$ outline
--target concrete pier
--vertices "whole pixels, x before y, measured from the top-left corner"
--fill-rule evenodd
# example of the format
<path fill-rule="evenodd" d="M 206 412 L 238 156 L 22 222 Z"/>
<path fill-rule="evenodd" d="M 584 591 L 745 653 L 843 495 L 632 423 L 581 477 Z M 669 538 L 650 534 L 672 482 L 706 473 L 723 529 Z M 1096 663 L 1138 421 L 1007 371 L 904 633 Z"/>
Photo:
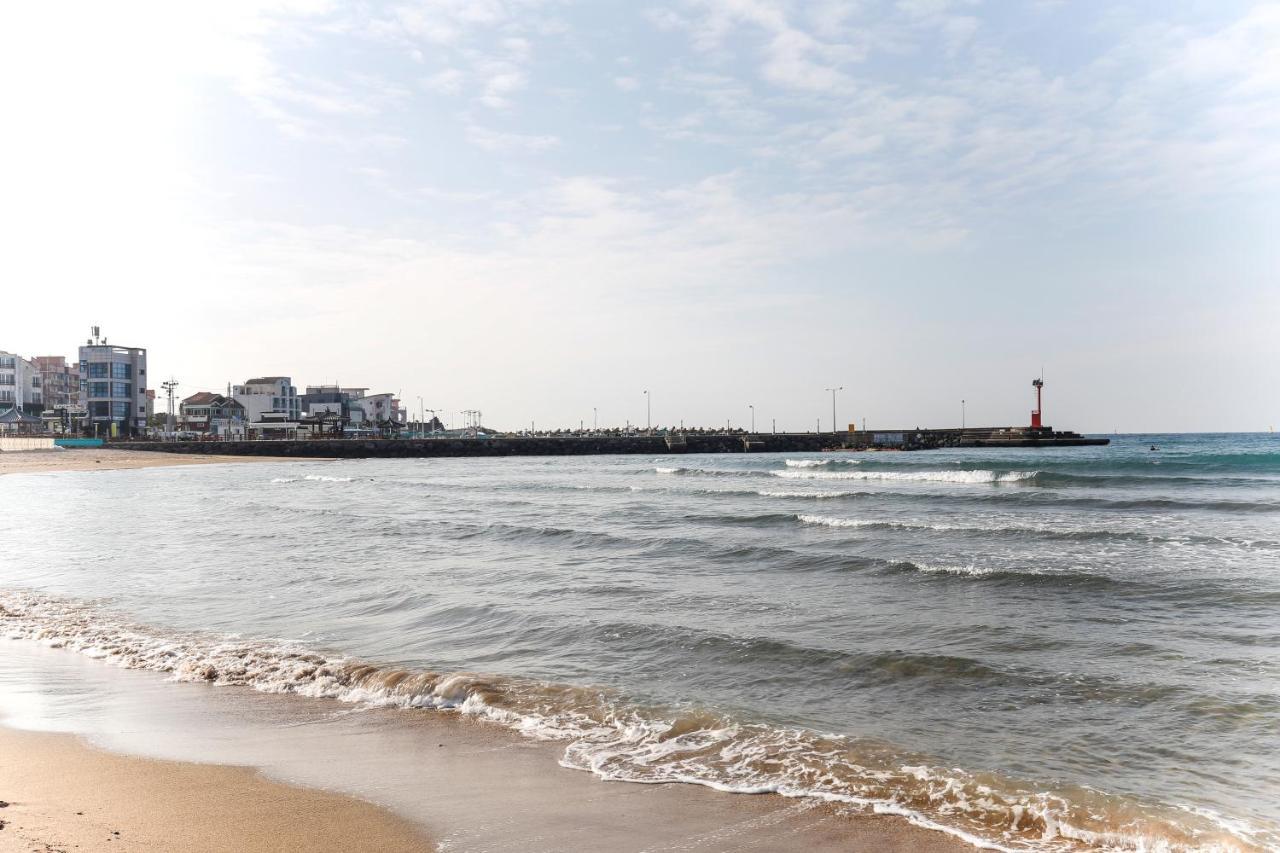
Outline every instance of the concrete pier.
<path fill-rule="evenodd" d="M 194 454 L 249 455 L 315 458 L 478 457 L 559 455 L 594 455 L 774 452 L 798 453 L 839 450 L 924 450 L 951 447 L 1041 447 L 1109 444 L 1109 439 L 1086 438 L 1073 433 L 1017 428 L 964 429 L 921 429 L 860 431 L 833 433 L 682 433 L 667 435 L 498 436 L 481 438 L 366 439 L 321 439 L 212 442 L 118 442 L 110 445 L 131 450 Z"/>

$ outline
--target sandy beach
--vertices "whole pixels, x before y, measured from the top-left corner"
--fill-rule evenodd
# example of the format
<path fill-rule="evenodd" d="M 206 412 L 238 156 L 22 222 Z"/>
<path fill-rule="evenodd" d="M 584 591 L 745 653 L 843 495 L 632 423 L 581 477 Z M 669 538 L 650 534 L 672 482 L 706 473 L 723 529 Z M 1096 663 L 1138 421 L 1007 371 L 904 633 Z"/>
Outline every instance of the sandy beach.
<path fill-rule="evenodd" d="M 117 470 L 173 466 L 202 465 L 222 463 L 278 462 L 291 460 L 281 457 L 159 453 L 108 448 L 70 448 L 66 449 L 15 452 L 0 452 L 0 475 L 19 473 L 49 473 L 65 471 Z"/>
<path fill-rule="evenodd" d="M 60 649 L 23 641 L 0 641 L 0 720 L 0 766 L 0 821 L 0 852 L 65 850 L 205 851 L 412 850 L 561 851 L 683 851 L 695 853 L 790 850 L 961 853 L 970 846 L 891 815 L 851 814 L 841 806 L 807 799 L 722 793 L 698 785 L 610 783 L 557 765 L 562 745 L 526 739 L 502 727 L 457 714 L 383 709 L 354 713 L 331 701 L 171 682 L 153 673 L 124 670 Z M 74 731 L 86 739 L 26 730 Z"/>
<path fill-rule="evenodd" d="M 415 827 L 380 808 L 352 798 L 272 782 L 245 768 L 160 761 L 113 754 L 92 748 L 71 735 L 24 732 L 0 728 L 0 853 L 17 853 L 83 850 L 228 852 L 353 850 L 420 851 L 434 849 L 434 844 Z"/>

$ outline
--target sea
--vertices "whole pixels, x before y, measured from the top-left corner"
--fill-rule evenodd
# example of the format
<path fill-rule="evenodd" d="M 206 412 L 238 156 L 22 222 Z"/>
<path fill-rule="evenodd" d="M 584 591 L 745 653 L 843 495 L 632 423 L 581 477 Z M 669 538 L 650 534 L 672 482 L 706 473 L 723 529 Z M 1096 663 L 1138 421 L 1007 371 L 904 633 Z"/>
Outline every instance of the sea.
<path fill-rule="evenodd" d="M 775 454 L 359 460 L 218 465 L 0 476 L 0 636 L 190 681 L 317 698 L 352 711 L 394 706 L 410 714 L 466 714 L 556 745 L 561 765 L 613 781 L 692 783 L 725 791 L 818 799 L 863 814 L 893 814 L 986 848 L 1013 850 L 1280 850 L 1280 437 L 1272 434 L 1116 435 L 1108 447 Z"/>

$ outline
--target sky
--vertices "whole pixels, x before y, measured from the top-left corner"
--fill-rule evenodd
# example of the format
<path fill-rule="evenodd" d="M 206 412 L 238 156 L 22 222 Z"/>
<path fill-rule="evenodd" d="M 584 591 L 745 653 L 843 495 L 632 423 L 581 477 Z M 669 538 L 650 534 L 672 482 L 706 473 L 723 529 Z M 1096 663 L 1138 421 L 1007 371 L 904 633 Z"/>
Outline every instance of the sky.
<path fill-rule="evenodd" d="M 644 424 L 649 390 L 654 424 L 725 424 L 762 429 L 830 429 L 832 387 L 837 387 L 837 421 L 882 428 L 959 425 L 989 425 L 1026 424 L 1034 399 L 1030 380 L 1044 372 L 1046 423 L 1086 432 L 1261 430 L 1280 423 L 1280 2 L 1055 2 L 752 0 L 422 0 L 418 2 L 91 2 L 0 6 L 0 350 L 72 356 L 96 323 L 112 343 L 148 347 L 152 383 L 175 376 L 181 396 L 266 374 L 396 392 L 410 409 L 479 410 L 492 428 Z"/>

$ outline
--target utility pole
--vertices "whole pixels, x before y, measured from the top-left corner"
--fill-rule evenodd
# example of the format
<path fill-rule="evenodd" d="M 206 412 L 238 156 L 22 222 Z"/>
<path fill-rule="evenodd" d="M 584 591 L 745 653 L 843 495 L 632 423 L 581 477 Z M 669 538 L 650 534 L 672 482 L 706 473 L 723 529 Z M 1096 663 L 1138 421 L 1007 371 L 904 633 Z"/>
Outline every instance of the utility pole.
<path fill-rule="evenodd" d="M 833 423 L 832 432 L 834 435 L 837 431 L 836 410 L 836 396 L 837 392 L 843 390 L 843 386 L 839 386 L 837 387 L 825 389 L 832 393 L 832 405 Z"/>
<path fill-rule="evenodd" d="M 168 414 L 167 423 L 169 440 L 173 440 L 174 430 L 174 393 L 178 385 L 178 381 L 172 377 L 162 383 L 162 388 L 166 391 L 168 400 Z"/>

